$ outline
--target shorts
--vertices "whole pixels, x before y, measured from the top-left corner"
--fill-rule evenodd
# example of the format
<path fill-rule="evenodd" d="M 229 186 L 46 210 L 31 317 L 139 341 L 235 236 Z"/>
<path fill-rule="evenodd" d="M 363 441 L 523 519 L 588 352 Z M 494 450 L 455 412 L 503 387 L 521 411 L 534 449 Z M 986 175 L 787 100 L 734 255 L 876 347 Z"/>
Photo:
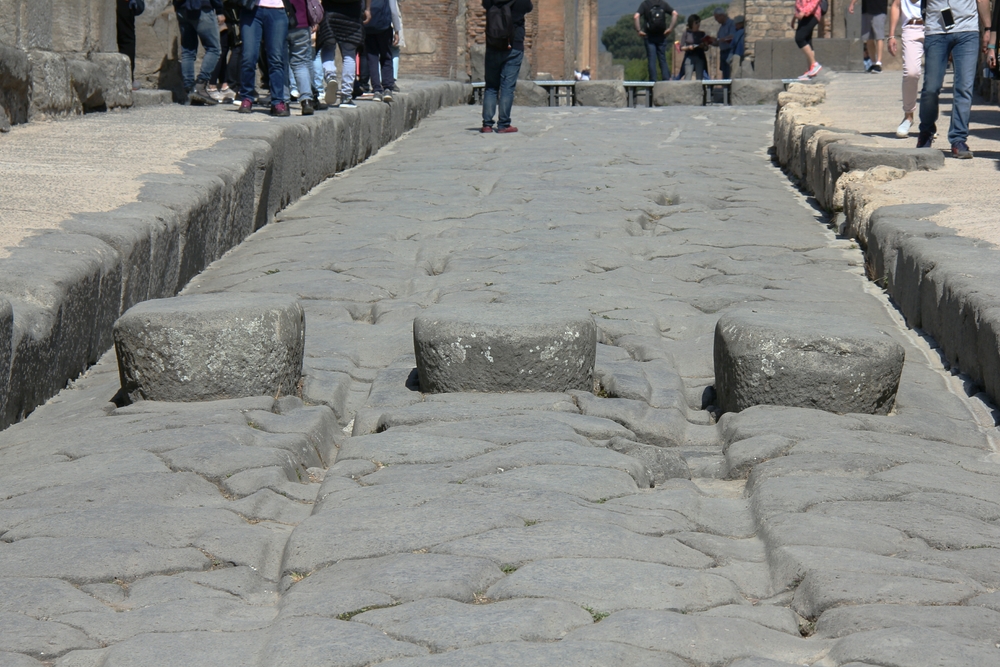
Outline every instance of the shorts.
<path fill-rule="evenodd" d="M 872 15 L 862 13 L 862 19 L 861 38 L 866 41 L 870 39 L 873 40 L 885 40 L 885 33 L 886 13 Z"/>

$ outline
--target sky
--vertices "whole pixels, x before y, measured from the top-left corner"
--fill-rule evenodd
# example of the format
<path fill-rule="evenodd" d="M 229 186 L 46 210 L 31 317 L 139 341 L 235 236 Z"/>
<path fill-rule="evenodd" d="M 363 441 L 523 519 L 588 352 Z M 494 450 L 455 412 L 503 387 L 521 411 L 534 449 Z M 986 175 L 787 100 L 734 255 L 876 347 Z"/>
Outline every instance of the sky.
<path fill-rule="evenodd" d="M 613 24 L 624 14 L 634 14 L 642 0 L 599 0 L 599 32 L 603 32 L 605 28 Z M 685 15 L 695 12 L 708 5 L 713 3 L 713 0 L 666 0 L 680 14 Z M 721 2 L 726 0 L 714 0 Z"/>

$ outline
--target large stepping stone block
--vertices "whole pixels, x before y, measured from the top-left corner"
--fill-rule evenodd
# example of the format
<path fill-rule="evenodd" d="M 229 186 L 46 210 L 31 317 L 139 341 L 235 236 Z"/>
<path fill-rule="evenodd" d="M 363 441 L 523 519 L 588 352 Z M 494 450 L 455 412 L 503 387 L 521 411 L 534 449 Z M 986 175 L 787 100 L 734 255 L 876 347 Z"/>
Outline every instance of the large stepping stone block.
<path fill-rule="evenodd" d="M 590 312 L 566 308 L 487 304 L 432 308 L 414 320 L 414 346 L 421 391 L 429 393 L 460 392 L 516 392 L 521 391 L 560 392 L 574 390 L 592 391 L 597 339 L 596 327 Z"/>
<path fill-rule="evenodd" d="M 128 310 L 114 325 L 114 338 L 122 387 L 131 400 L 200 401 L 256 396 L 295 395 L 302 374 L 305 328 L 305 312 L 294 298 L 280 295 L 228 293 L 184 296 L 143 302 Z"/>
<path fill-rule="evenodd" d="M 775 405 L 819 409 L 837 413 L 887 414 L 893 406 L 904 361 L 904 349 L 888 335 L 863 321 L 820 314 L 793 315 L 739 310 L 724 315 L 716 326 L 714 347 L 715 383 L 718 406 L 724 410 L 737 412 L 756 405 Z"/>

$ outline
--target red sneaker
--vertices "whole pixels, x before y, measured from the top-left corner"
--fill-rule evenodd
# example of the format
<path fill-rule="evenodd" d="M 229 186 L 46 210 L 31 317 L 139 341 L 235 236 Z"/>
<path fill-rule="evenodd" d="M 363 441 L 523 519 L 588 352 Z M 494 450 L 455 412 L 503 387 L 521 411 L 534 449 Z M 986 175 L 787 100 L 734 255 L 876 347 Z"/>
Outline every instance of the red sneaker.
<path fill-rule="evenodd" d="M 253 102 L 249 99 L 243 99 L 241 102 L 240 108 L 238 109 L 238 113 L 248 114 L 253 112 L 252 111 Z"/>
<path fill-rule="evenodd" d="M 480 133 L 493 133 L 494 130 L 493 130 L 492 126 L 487 125 L 483 125 L 480 130 Z"/>
<path fill-rule="evenodd" d="M 498 133 L 518 133 L 518 128 L 512 126 L 508 126 L 504 128 L 500 128 L 495 131 Z"/>

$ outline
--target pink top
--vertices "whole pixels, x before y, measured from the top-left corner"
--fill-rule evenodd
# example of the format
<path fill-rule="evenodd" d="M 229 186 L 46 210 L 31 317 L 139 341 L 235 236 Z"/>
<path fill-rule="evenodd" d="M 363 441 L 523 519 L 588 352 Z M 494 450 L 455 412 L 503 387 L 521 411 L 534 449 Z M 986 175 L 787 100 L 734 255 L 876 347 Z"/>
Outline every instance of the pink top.
<path fill-rule="evenodd" d="M 800 18 L 805 18 L 809 16 L 814 16 L 818 19 L 820 19 L 822 15 L 820 4 L 820 0 L 796 0 L 795 7 L 795 15 Z M 264 0 L 261 0 L 262 5 Z"/>
<path fill-rule="evenodd" d="M 284 9 L 284 5 L 282 0 L 259 0 L 259 6 L 263 8 Z"/>

